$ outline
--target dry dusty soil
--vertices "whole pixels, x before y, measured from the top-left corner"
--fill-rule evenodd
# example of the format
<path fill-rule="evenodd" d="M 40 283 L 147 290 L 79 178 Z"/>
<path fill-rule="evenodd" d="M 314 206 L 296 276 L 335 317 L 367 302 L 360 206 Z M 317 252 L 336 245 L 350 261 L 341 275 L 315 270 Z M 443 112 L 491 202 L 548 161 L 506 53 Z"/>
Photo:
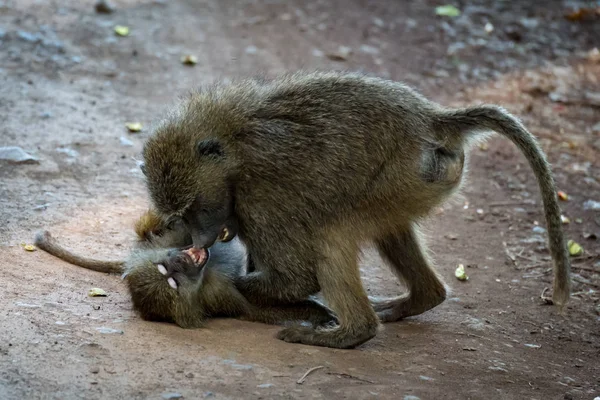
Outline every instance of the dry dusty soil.
<path fill-rule="evenodd" d="M 600 240 L 600 213 L 591 201 L 600 201 L 600 60 L 589 51 L 600 46 L 600 15 L 594 11 L 564 17 L 580 6 L 599 8 L 599 2 L 459 0 L 460 17 L 436 16 L 437 1 L 319 1 L 115 0 L 113 14 L 97 14 L 92 0 L 0 0 L 0 146 L 19 146 L 37 159 L 24 163 L 0 161 L 0 399 L 214 398 L 435 399 L 591 399 L 600 396 Z M 166 107 L 191 88 L 219 79 L 301 69 L 351 69 L 407 82 L 431 98 L 448 105 L 499 103 L 522 118 L 549 154 L 560 190 L 569 194 L 561 208 L 571 223 L 563 225 L 568 236 L 583 246 L 584 255 L 573 258 L 574 297 L 563 316 L 539 297 L 553 279 L 537 182 L 523 157 L 510 142 L 498 137 L 471 152 L 470 174 L 462 195 L 431 218 L 425 227 L 439 270 L 454 291 L 447 301 L 433 310 L 398 323 L 386 324 L 377 337 L 355 350 L 338 350 L 283 343 L 274 337 L 278 327 L 232 320 L 214 320 L 200 330 L 184 330 L 173 325 L 143 321 L 133 312 L 125 287 L 118 277 L 79 269 L 39 251 L 24 251 L 37 229 L 47 227 L 71 249 L 101 258 L 123 257 L 133 242 L 131 223 L 148 205 L 141 175 L 136 165 L 143 142 Z M 365 284 L 371 294 L 392 295 L 403 291 L 373 251 L 367 248 L 361 263 Z M 458 263 L 466 264 L 469 281 L 459 282 L 453 274 Z M 179 59 L 188 53 L 198 57 L 196 66 L 184 66 Z M 87 297 L 91 287 L 105 288 L 109 297 Z M 128 133 L 125 122 L 142 122 L 142 133 Z M 122 38 L 113 32 L 116 24 L 130 27 L 130 35 Z M 297 380 L 310 368 L 323 365 L 298 385 Z"/>

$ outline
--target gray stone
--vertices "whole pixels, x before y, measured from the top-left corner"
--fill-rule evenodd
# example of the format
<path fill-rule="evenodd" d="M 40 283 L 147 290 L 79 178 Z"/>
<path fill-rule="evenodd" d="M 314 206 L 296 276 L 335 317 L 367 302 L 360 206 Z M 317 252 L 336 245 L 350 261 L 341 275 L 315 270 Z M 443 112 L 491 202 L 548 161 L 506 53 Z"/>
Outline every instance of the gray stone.
<path fill-rule="evenodd" d="M 21 147 L 15 146 L 8 146 L 4 147 L 0 147 L 0 160 L 8 161 L 19 164 L 39 164 L 39 159 L 31 155 L 24 151 Z"/>

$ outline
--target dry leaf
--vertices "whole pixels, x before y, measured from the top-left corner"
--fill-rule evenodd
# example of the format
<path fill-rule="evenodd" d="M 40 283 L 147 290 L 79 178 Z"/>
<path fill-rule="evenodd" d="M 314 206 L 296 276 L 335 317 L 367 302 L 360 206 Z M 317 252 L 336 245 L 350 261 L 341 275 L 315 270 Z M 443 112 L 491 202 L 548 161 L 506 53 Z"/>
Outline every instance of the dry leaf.
<path fill-rule="evenodd" d="M 91 297 L 106 297 L 107 295 L 107 294 L 103 289 L 99 288 L 91 288 L 88 292 L 88 296 Z"/>
<path fill-rule="evenodd" d="M 563 215 L 561 215 L 560 218 L 561 218 L 561 222 L 564 224 L 568 224 L 570 223 L 570 219 L 567 217 Z"/>
<path fill-rule="evenodd" d="M 330 59 L 334 61 L 346 61 L 348 58 L 352 53 L 352 48 L 345 46 L 339 46 L 338 50 L 336 52 L 328 53 L 327 56 Z"/>
<path fill-rule="evenodd" d="M 577 256 L 582 255 L 584 250 L 583 249 L 579 244 L 572 240 L 568 240 L 568 250 L 570 255 L 573 256 Z"/>
<path fill-rule="evenodd" d="M 558 191 L 557 194 L 558 198 L 563 201 L 567 201 L 568 200 L 568 196 L 566 192 L 562 191 Z"/>
<path fill-rule="evenodd" d="M 119 36 L 128 36 L 130 31 L 129 27 L 125 26 L 118 25 L 114 27 L 114 29 L 115 33 Z"/>
<path fill-rule="evenodd" d="M 458 280 L 465 281 L 469 279 L 467 275 L 466 274 L 465 269 L 463 264 L 459 264 L 455 271 L 455 276 Z"/>
<path fill-rule="evenodd" d="M 35 246 L 30 244 L 25 244 L 27 245 L 23 245 L 23 249 L 26 251 L 32 252 L 36 250 L 36 248 Z"/>
<path fill-rule="evenodd" d="M 185 65 L 196 65 L 198 61 L 196 56 L 192 55 L 186 55 L 181 58 L 181 62 Z"/>
<path fill-rule="evenodd" d="M 142 129 L 142 124 L 138 122 L 128 122 L 130 123 L 126 123 L 125 125 L 129 131 L 133 133 L 140 132 Z"/>
<path fill-rule="evenodd" d="M 443 5 L 445 6 L 440 6 L 436 7 L 435 11 L 437 15 L 442 16 L 455 17 L 459 16 L 461 12 L 460 11 L 459 9 L 452 5 Z"/>

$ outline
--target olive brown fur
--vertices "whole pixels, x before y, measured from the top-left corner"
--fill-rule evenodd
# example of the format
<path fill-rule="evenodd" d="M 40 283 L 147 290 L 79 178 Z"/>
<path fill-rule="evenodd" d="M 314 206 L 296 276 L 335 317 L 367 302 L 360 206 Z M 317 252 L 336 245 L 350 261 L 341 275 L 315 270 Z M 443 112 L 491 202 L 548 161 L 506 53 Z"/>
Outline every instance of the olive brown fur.
<path fill-rule="evenodd" d="M 240 293 L 254 304 L 265 306 L 298 301 L 320 291 L 340 322 L 334 327 L 289 326 L 278 333 L 279 338 L 289 342 L 343 348 L 358 346 L 376 335 L 380 321 L 395 321 L 424 312 L 445 301 L 447 291 L 442 281 L 433 268 L 418 229 L 419 222 L 460 189 L 466 167 L 466 153 L 475 140 L 482 140 L 493 131 L 511 140 L 525 155 L 539 182 L 549 234 L 549 244 L 555 267 L 553 302 L 562 308 L 570 295 L 570 263 L 560 223 L 560 213 L 551 169 L 534 136 L 512 115 L 492 104 L 452 110 L 430 101 L 404 84 L 356 73 L 338 72 L 299 72 L 268 79 L 241 79 L 228 84 L 215 84 L 192 93 L 178 104 L 150 136 L 143 150 L 144 167 L 150 198 L 161 219 L 180 219 L 187 225 L 196 248 L 210 248 L 222 225 L 229 220 L 237 221 L 239 237 L 247 248 L 256 271 L 238 277 L 235 282 Z M 360 279 L 358 261 L 359 248 L 373 242 L 396 276 L 408 286 L 408 293 L 396 298 L 370 302 Z"/>

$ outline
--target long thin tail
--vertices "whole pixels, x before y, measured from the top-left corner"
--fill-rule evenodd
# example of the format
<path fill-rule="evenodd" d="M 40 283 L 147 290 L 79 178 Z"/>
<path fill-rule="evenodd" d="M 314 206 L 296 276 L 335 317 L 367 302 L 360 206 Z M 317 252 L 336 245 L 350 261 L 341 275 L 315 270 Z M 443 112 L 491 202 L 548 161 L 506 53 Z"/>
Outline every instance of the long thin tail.
<path fill-rule="evenodd" d="M 72 264 L 94 271 L 108 273 L 121 273 L 123 270 L 124 261 L 105 261 L 88 258 L 75 254 L 70 251 L 65 249 L 58 244 L 48 231 L 41 231 L 36 234 L 34 242 L 36 246 L 52 255 Z"/>
<path fill-rule="evenodd" d="M 490 130 L 498 133 L 510 139 L 524 154 L 533 170 L 538 181 L 542 196 L 549 237 L 549 246 L 554 262 L 554 279 L 553 302 L 562 309 L 570 297 L 570 272 L 571 268 L 569 256 L 562 229 L 560 216 L 561 212 L 558 202 L 555 184 L 550 166 L 536 139 L 523 125 L 519 120 L 501 107 L 489 105 L 448 111 L 443 112 L 435 119 L 441 130 L 448 131 L 455 127 L 463 134 L 470 134 L 483 133 Z"/>

